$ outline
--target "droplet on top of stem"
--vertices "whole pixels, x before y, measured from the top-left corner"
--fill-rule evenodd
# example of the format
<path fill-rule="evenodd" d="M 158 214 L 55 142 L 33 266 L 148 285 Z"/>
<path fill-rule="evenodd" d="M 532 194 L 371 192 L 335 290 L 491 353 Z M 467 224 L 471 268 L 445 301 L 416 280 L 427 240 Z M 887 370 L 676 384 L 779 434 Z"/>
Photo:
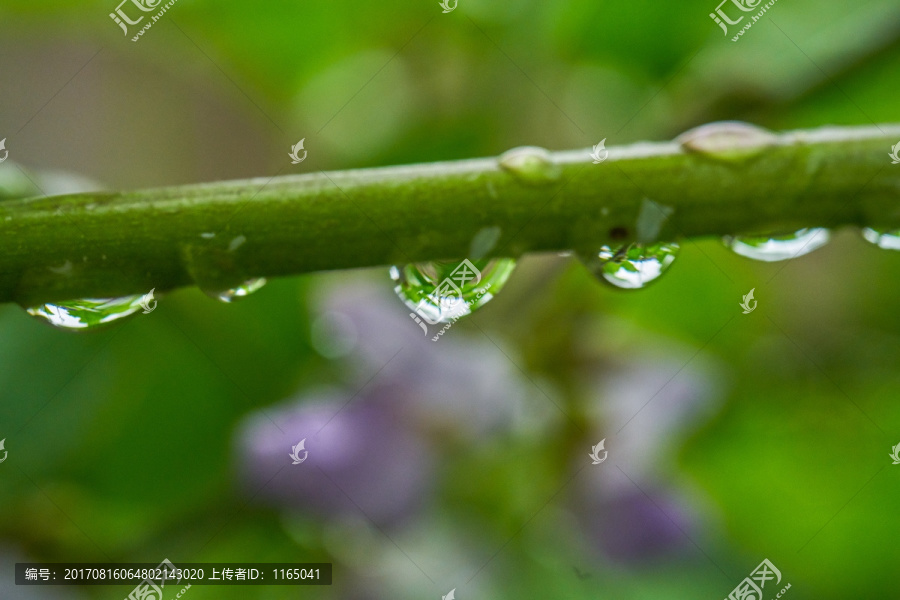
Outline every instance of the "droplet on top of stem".
<path fill-rule="evenodd" d="M 561 175 L 561 167 L 554 162 L 550 153 L 545 149 L 539 147 L 525 146 L 509 150 L 499 157 L 499 166 L 514 175 L 521 182 L 531 185 L 544 185 L 557 181 Z"/>
<path fill-rule="evenodd" d="M 726 121 L 703 125 L 685 132 L 676 139 L 686 151 L 696 153 L 706 157 L 726 161 L 740 161 L 759 155 L 767 148 L 775 145 L 778 140 L 777 136 L 765 129 L 747 123 L 735 121 Z"/>

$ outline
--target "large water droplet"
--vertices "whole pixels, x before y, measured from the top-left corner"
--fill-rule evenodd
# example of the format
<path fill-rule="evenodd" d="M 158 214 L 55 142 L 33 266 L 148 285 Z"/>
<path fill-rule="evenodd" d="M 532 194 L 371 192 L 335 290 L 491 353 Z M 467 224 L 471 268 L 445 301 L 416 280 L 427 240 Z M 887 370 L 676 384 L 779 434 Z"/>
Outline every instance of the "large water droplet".
<path fill-rule="evenodd" d="M 444 323 L 468 314 L 487 303 L 504 286 L 515 266 L 515 259 L 486 259 L 473 261 L 437 261 L 411 264 L 401 267 L 391 267 L 391 277 L 396 282 L 395 291 L 405 304 L 431 324 Z"/>
<path fill-rule="evenodd" d="M 141 302 L 143 296 L 138 295 L 115 298 L 97 299 L 84 299 L 55 303 L 48 303 L 25 309 L 29 314 L 45 321 L 55 327 L 66 330 L 78 330 L 95 328 L 129 316 L 142 309 Z"/>
<path fill-rule="evenodd" d="M 604 245 L 600 251 L 587 257 L 580 255 L 581 260 L 594 275 L 619 288 L 630 290 L 639 289 L 645 287 L 657 279 L 671 267 L 678 253 L 679 245 L 673 242 L 653 244 L 628 244 L 617 249 Z"/>
<path fill-rule="evenodd" d="M 264 278 L 254 278 L 244 282 L 243 284 L 221 291 L 215 291 L 204 288 L 200 288 L 208 295 L 225 303 L 231 303 L 238 299 L 248 296 L 262 288 L 268 281 Z"/>
<path fill-rule="evenodd" d="M 896 229 L 882 232 L 871 228 L 864 228 L 861 233 L 865 239 L 883 249 L 900 250 L 900 230 Z"/>
<path fill-rule="evenodd" d="M 791 259 L 807 254 L 827 244 L 830 239 L 830 231 L 823 228 L 805 228 L 790 234 L 774 236 L 727 236 L 723 239 L 723 243 L 737 253 L 743 256 L 760 261 L 772 262 Z"/>
<path fill-rule="evenodd" d="M 242 250 L 248 242 L 247 237 L 241 234 L 235 236 L 227 235 L 218 235 L 214 232 L 205 232 L 200 234 L 201 240 L 182 247 L 182 254 L 185 266 L 199 288 L 207 295 L 223 302 L 229 303 L 247 296 L 265 286 L 266 278 L 254 277 L 255 273 L 249 271 L 242 266 Z"/>
<path fill-rule="evenodd" d="M 632 243 L 616 249 L 604 245 L 598 253 L 587 257 L 581 256 L 581 260 L 592 273 L 618 288 L 627 289 L 641 289 L 657 279 L 670 268 L 678 253 L 680 246 L 676 243 L 664 243 L 648 244 Z"/>
<path fill-rule="evenodd" d="M 765 149 L 776 144 L 778 139 L 774 134 L 762 128 L 746 123 L 735 121 L 726 121 L 707 124 L 690 130 L 684 133 L 676 139 L 685 150 L 697 153 L 707 157 L 727 161 L 741 161 L 760 154 Z"/>
<path fill-rule="evenodd" d="M 561 174 L 561 167 L 554 162 L 550 153 L 545 149 L 538 147 L 526 146 L 512 149 L 499 156 L 499 166 L 514 175 L 522 182 L 533 185 L 549 184 L 558 180 Z"/>

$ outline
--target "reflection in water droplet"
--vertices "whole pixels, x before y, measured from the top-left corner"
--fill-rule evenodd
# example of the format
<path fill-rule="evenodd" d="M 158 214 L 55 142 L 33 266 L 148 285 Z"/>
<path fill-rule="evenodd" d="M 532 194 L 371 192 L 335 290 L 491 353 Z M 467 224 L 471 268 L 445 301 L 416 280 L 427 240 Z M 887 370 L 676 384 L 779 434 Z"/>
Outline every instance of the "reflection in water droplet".
<path fill-rule="evenodd" d="M 809 228 L 799 230 L 790 234 L 774 236 L 770 235 L 762 236 L 727 236 L 723 239 L 723 243 L 738 254 L 752 259 L 769 262 L 787 260 L 807 254 L 827 244 L 830 239 L 830 231 L 823 228 Z"/>
<path fill-rule="evenodd" d="M 226 303 L 230 303 L 238 299 L 248 296 L 262 288 L 268 281 L 264 278 L 253 278 L 238 286 L 222 291 L 212 291 L 201 288 L 207 295 Z"/>
<path fill-rule="evenodd" d="M 581 259 L 588 269 L 598 277 L 620 289 L 639 289 L 645 287 L 669 269 L 678 254 L 679 248 L 678 243 L 666 243 L 646 244 L 632 243 L 616 249 L 604 245 L 598 253 Z"/>
<path fill-rule="evenodd" d="M 490 259 L 471 261 L 467 260 L 461 261 L 437 261 L 411 264 L 401 267 L 391 267 L 391 277 L 396 282 L 395 291 L 408 307 L 431 324 L 446 323 L 472 312 L 485 304 L 501 290 L 515 267 L 515 259 Z"/>
<path fill-rule="evenodd" d="M 533 185 L 549 184 L 558 180 L 561 174 L 561 168 L 554 162 L 550 153 L 545 149 L 537 147 L 526 146 L 509 150 L 499 157 L 499 166 L 514 175 L 522 182 Z"/>
<path fill-rule="evenodd" d="M 900 250 L 900 230 L 891 230 L 883 232 L 870 228 L 863 228 L 862 233 L 864 239 L 874 244 L 883 249 Z"/>
<path fill-rule="evenodd" d="M 141 310 L 141 295 L 134 295 L 117 298 L 97 299 L 84 299 L 55 303 L 49 303 L 25 309 L 28 313 L 58 328 L 70 331 L 94 328 L 131 315 Z"/>
<path fill-rule="evenodd" d="M 728 121 L 707 124 L 690 130 L 684 133 L 676 139 L 684 149 L 707 157 L 729 161 L 741 161 L 760 154 L 767 148 L 776 144 L 778 139 L 775 135 L 766 130 L 750 124 L 736 121 Z"/>

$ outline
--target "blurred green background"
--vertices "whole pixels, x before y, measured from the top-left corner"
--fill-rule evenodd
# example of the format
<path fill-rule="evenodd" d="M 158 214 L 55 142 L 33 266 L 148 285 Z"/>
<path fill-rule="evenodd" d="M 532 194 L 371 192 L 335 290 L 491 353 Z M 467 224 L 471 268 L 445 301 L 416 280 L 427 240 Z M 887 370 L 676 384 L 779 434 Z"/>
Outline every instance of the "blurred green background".
<path fill-rule="evenodd" d="M 438 598 L 455 588 L 457 598 L 723 598 L 766 557 L 781 570 L 788 598 L 896 598 L 899 470 L 887 456 L 900 437 L 898 386 L 900 255 L 868 245 L 853 231 L 838 231 L 829 246 L 788 263 L 755 263 L 731 253 L 715 239 L 687 242 L 671 271 L 646 291 L 622 292 L 599 284 L 573 257 L 527 256 L 497 298 L 426 348 L 384 269 L 277 279 L 240 303 L 223 305 L 190 288 L 161 297 L 157 311 L 87 335 L 56 331 L 11 305 L 0 307 L 0 434 L 10 455 L 0 468 L 0 598 L 122 598 L 130 587 L 16 588 L 11 581 L 15 561 L 333 561 L 335 584 L 327 588 L 193 586 L 188 598 Z M 523 144 L 562 149 L 668 139 L 702 122 L 737 118 L 775 129 L 900 121 L 900 5 L 890 0 L 782 0 L 735 44 L 708 17 L 716 2 L 460 0 L 456 11 L 443 15 L 437 2 L 254 2 L 180 0 L 135 44 L 108 17 L 116 1 L 4 0 L 0 6 L 0 132 L 13 159 L 64 191 L 94 185 L 119 189 L 494 155 Z M 253 485 L 252 426 L 320 403 L 334 415 L 338 448 L 351 448 L 338 466 L 353 502 L 337 505 L 318 483 L 274 495 Z M 299 166 L 288 165 L 287 150 L 302 137 L 310 157 Z M 604 437 L 610 460 L 594 467 L 586 454 Z M 737 304 L 752 287 L 760 308 L 744 316 Z M 310 441 L 311 462 L 282 475 L 298 479 L 311 472 L 316 449 Z M 364 509 L 380 495 L 389 513 L 381 516 Z M 396 475 L 417 485 L 387 485 Z"/>

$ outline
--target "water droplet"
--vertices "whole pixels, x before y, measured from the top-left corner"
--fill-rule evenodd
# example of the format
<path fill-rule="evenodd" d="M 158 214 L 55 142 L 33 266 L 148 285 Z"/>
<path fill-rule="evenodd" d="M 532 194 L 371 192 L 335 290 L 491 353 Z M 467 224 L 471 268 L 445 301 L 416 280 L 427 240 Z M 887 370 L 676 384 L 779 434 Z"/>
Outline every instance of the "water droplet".
<path fill-rule="evenodd" d="M 186 269 L 200 289 L 210 297 L 228 303 L 247 296 L 263 287 L 266 282 L 265 278 L 257 277 L 241 264 L 242 256 L 237 250 L 248 240 L 245 236 L 239 235 L 229 240 L 230 236 L 218 236 L 212 233 L 202 233 L 203 241 L 182 246 L 182 256 Z"/>
<path fill-rule="evenodd" d="M 712 158 L 728 161 L 741 161 L 762 153 L 765 149 L 774 145 L 778 142 L 777 136 L 762 128 L 746 123 L 735 121 L 726 121 L 707 124 L 690 130 L 684 133 L 676 139 L 686 151 L 693 152 Z"/>
<path fill-rule="evenodd" d="M 900 250 L 900 229 L 896 229 L 883 232 L 870 228 L 864 228 L 861 233 L 865 239 L 883 249 Z"/>
<path fill-rule="evenodd" d="M 642 202 L 636 224 L 636 234 L 638 243 L 647 244 L 656 242 L 665 223 L 674 212 L 674 208 L 662 205 L 646 198 Z"/>
<path fill-rule="evenodd" d="M 588 269 L 598 277 L 619 288 L 626 289 L 642 289 L 658 278 L 670 268 L 678 253 L 680 246 L 676 243 L 663 243 L 649 244 L 631 243 L 616 249 L 604 245 L 598 253 L 581 259 Z"/>
<path fill-rule="evenodd" d="M 68 277 L 71 277 L 73 272 L 73 265 L 70 260 L 66 260 L 62 265 L 55 267 L 48 267 L 48 270 L 56 274 L 61 275 Z"/>
<path fill-rule="evenodd" d="M 545 149 L 539 147 L 525 146 L 509 150 L 499 157 L 499 166 L 509 172 L 525 183 L 535 185 L 547 184 L 557 181 L 561 174 L 561 168 L 554 162 L 550 153 Z"/>
<path fill-rule="evenodd" d="M 248 296 L 262 288 L 268 281 L 264 278 L 254 278 L 244 282 L 243 284 L 221 291 L 213 291 L 201 288 L 207 295 L 226 303 L 230 303 L 238 299 Z"/>
<path fill-rule="evenodd" d="M 501 235 L 501 228 L 495 226 L 480 229 L 476 234 L 471 242 L 469 255 L 472 260 L 479 260 L 489 253 L 495 246 Z"/>
<path fill-rule="evenodd" d="M 236 250 L 246 242 L 247 238 L 243 235 L 239 235 L 232 239 L 228 247 L 229 252 L 232 252 Z"/>
<path fill-rule="evenodd" d="M 396 282 L 395 291 L 405 304 L 431 324 L 446 323 L 472 312 L 489 301 L 502 289 L 515 267 L 515 259 L 487 259 L 471 261 L 467 260 L 461 261 L 437 261 L 411 264 L 401 267 L 391 267 L 391 277 Z"/>
<path fill-rule="evenodd" d="M 789 234 L 775 236 L 771 235 L 761 236 L 727 236 L 723 239 L 723 243 L 738 254 L 752 259 L 769 262 L 787 260 L 807 254 L 827 244 L 830 239 L 830 232 L 823 228 L 805 228 Z"/>
<path fill-rule="evenodd" d="M 25 309 L 29 314 L 47 322 L 55 327 L 66 330 L 77 330 L 93 328 L 127 317 L 141 310 L 141 294 L 116 298 L 96 299 L 84 299 L 55 303 L 48 303 Z"/>

